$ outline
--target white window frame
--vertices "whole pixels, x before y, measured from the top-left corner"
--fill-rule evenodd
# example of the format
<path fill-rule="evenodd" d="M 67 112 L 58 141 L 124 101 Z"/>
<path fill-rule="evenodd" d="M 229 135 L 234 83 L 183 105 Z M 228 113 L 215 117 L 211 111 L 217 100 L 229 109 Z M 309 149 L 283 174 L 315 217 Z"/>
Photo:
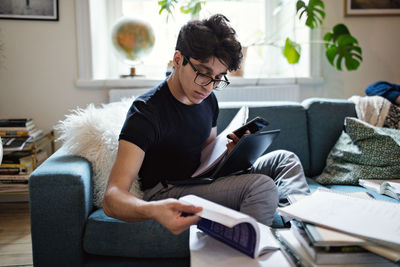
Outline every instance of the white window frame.
<path fill-rule="evenodd" d="M 76 87 L 84 89 L 98 89 L 121 88 L 140 88 L 153 87 L 159 83 L 164 79 L 153 79 L 138 77 L 131 79 L 93 79 L 92 52 L 92 43 L 90 21 L 90 13 L 89 0 L 75 0 L 76 18 L 77 49 L 78 53 L 78 78 L 76 82 Z M 321 45 L 312 45 L 310 56 L 310 77 L 268 78 L 256 78 L 230 77 L 233 86 L 254 86 L 277 85 L 293 84 L 306 85 L 318 85 L 323 83 L 323 79 L 321 76 L 321 62 L 322 52 Z M 321 40 L 321 30 L 313 30 L 311 33 L 311 40 Z"/>

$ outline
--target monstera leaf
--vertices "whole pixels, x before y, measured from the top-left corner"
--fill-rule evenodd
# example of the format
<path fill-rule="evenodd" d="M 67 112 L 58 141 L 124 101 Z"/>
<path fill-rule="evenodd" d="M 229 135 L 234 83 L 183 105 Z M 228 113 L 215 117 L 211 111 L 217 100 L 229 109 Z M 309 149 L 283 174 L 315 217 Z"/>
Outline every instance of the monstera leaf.
<path fill-rule="evenodd" d="M 320 0 L 309 0 L 308 6 L 306 5 L 304 1 L 300 0 L 296 2 L 296 13 L 300 13 L 299 18 L 301 19 L 302 16 L 306 13 L 307 17 L 306 22 L 305 24 L 312 29 L 317 28 L 323 21 L 325 17 L 324 7 L 324 3 Z"/>
<path fill-rule="evenodd" d="M 284 56 L 290 64 L 294 64 L 299 62 L 301 49 L 300 45 L 293 41 L 292 41 L 288 38 L 286 38 L 285 45 L 283 49 L 283 54 Z"/>
<path fill-rule="evenodd" d="M 338 70 L 342 70 L 342 62 L 344 58 L 345 64 L 347 70 L 357 70 L 362 60 L 362 51 L 358 44 L 357 39 L 352 36 L 346 26 L 342 24 L 339 24 L 334 27 L 332 32 L 329 32 L 325 34 L 324 38 L 326 50 L 326 56 L 331 65 L 336 67 Z"/>

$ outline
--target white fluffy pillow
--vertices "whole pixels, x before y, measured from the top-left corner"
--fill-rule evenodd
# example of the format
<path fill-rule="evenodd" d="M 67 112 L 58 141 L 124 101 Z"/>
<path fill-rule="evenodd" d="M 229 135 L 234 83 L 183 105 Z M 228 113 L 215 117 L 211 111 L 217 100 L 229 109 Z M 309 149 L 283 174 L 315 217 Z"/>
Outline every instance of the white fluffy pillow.
<path fill-rule="evenodd" d="M 104 104 L 100 107 L 96 107 L 92 104 L 88 105 L 85 109 L 79 108 L 76 109 L 55 127 L 60 135 L 57 141 L 62 141 L 66 149 L 72 154 L 81 156 L 87 159 L 92 165 L 94 173 L 93 179 L 94 185 L 94 206 L 101 207 L 110 172 L 117 153 L 118 145 L 118 138 L 129 108 L 135 98 L 131 98 L 126 98 L 120 101 L 108 104 Z M 142 197 L 143 194 L 140 189 L 137 179 L 136 178 L 131 187 L 131 192 L 138 197 Z"/>

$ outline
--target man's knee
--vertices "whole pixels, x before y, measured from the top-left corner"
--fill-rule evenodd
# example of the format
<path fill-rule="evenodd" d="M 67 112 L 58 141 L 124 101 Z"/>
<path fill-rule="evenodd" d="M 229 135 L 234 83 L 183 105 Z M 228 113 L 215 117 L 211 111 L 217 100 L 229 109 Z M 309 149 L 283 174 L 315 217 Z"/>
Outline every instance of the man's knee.
<path fill-rule="evenodd" d="M 264 192 L 277 191 L 277 187 L 272 178 L 266 175 L 262 174 L 251 174 L 251 178 L 252 177 L 249 181 L 251 184 L 250 188 L 257 191 Z"/>
<path fill-rule="evenodd" d="M 271 152 L 274 156 L 279 158 L 281 160 L 285 160 L 300 161 L 300 160 L 296 154 L 290 151 L 281 149 L 282 150 L 276 150 Z"/>
<path fill-rule="evenodd" d="M 255 218 L 259 221 L 267 225 L 271 225 L 272 223 L 274 214 L 278 205 L 278 191 L 277 187 L 274 182 L 271 178 L 265 175 L 259 174 L 252 174 L 249 180 L 250 184 L 249 189 L 242 204 L 242 210 Z"/>

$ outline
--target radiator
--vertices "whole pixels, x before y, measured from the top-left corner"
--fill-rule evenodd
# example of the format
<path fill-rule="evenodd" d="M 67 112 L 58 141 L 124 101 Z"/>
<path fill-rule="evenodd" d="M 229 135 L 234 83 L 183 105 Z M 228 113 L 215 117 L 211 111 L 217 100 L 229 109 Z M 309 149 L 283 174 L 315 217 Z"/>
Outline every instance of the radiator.
<path fill-rule="evenodd" d="M 298 84 L 291 84 L 289 85 L 274 85 L 252 86 L 243 86 L 237 87 L 231 86 L 221 91 L 216 91 L 215 94 L 219 101 L 223 102 L 246 101 L 290 101 L 299 102 L 300 89 Z M 138 96 L 144 93 L 151 88 L 146 89 L 110 89 L 109 94 L 109 101 L 112 102 L 119 101 L 122 97 Z"/>
<path fill-rule="evenodd" d="M 289 85 L 272 85 L 254 86 L 228 87 L 224 90 L 220 91 L 216 91 L 215 94 L 219 100 L 224 102 L 229 101 L 293 101 L 298 102 L 300 97 L 300 90 L 299 85 L 295 84 L 291 84 Z"/>

